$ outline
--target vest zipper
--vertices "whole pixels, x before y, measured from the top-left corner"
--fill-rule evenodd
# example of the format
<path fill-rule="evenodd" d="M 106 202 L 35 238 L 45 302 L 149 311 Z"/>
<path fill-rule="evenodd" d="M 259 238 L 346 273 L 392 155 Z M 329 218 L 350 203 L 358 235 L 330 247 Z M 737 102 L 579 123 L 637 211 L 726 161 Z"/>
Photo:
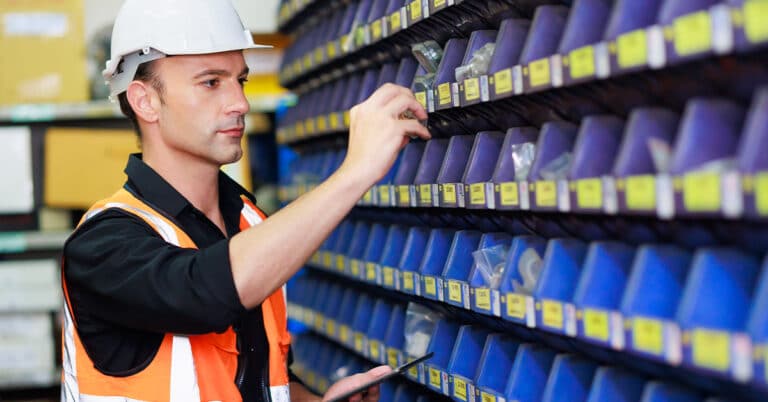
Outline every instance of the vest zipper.
<path fill-rule="evenodd" d="M 271 394 L 268 383 L 267 379 L 269 378 L 269 358 L 268 358 L 265 365 L 261 376 L 260 381 L 264 394 L 265 401 L 271 401 Z"/>
<path fill-rule="evenodd" d="M 243 353 L 242 347 L 242 343 L 239 328 L 237 325 L 233 325 L 233 329 L 236 335 L 236 345 L 238 352 L 238 367 L 237 374 L 235 380 L 236 387 L 241 390 L 245 379 L 245 375 L 247 363 L 246 354 Z"/>

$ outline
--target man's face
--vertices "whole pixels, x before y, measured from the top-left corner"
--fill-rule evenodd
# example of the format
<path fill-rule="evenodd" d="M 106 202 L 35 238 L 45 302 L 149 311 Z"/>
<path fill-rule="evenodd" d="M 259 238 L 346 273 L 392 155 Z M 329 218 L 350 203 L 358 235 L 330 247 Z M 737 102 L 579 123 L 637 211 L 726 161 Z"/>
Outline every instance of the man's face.
<path fill-rule="evenodd" d="M 180 154 L 218 166 L 238 161 L 242 155 L 241 141 L 244 127 L 244 115 L 249 111 L 249 104 L 243 93 L 243 87 L 248 71 L 241 51 L 203 55 L 175 56 L 158 60 L 156 73 L 163 85 L 162 102 L 159 113 L 160 136 L 165 146 Z"/>

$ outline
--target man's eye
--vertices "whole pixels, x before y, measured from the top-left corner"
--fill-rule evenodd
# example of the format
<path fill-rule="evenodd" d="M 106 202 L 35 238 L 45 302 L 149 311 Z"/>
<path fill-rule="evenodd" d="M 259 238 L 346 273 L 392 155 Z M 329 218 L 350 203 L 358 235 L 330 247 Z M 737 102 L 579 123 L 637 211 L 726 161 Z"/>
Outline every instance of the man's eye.
<path fill-rule="evenodd" d="M 203 85 L 210 88 L 216 87 L 219 83 L 219 80 L 217 79 L 210 79 L 212 80 L 207 80 L 203 82 Z"/>

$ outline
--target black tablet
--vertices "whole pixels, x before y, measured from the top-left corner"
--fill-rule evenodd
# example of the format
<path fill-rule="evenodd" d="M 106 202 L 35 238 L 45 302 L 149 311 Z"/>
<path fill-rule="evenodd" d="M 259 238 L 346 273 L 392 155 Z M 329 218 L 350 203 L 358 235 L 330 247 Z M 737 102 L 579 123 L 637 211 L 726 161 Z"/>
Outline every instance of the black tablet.
<path fill-rule="evenodd" d="M 400 366 L 389 373 L 356 388 L 332 399 L 328 402 L 346 402 L 351 397 L 365 391 L 369 388 L 395 376 L 404 373 L 412 367 L 430 358 L 434 355 L 434 351 L 429 353 L 410 362 Z"/>

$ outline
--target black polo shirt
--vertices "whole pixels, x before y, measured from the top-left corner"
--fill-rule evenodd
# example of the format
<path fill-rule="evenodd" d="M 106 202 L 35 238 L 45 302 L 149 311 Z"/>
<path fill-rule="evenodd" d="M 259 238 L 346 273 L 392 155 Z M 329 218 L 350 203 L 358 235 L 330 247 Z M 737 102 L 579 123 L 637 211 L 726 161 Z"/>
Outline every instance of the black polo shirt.
<path fill-rule="evenodd" d="M 268 346 L 260 307 L 247 311 L 241 304 L 233 281 L 229 256 L 229 239 L 239 232 L 240 213 L 243 205 L 240 195 L 253 196 L 224 173 L 220 173 L 219 184 L 220 209 L 226 226 L 227 236 L 213 223 L 141 159 L 139 154 L 130 156 L 125 172 L 128 177 L 125 188 L 177 224 L 199 248 L 183 249 L 167 243 L 144 221 L 120 209 L 109 209 L 88 220 L 71 237 L 64 247 L 66 284 L 79 334 L 86 350 L 97 368 L 104 373 L 119 376 L 130 375 L 146 367 L 155 355 L 165 333 L 198 334 L 223 331 L 231 325 L 237 330 L 240 353 L 238 376 L 244 401 L 262 400 L 265 392 L 263 378 L 268 367 Z"/>

